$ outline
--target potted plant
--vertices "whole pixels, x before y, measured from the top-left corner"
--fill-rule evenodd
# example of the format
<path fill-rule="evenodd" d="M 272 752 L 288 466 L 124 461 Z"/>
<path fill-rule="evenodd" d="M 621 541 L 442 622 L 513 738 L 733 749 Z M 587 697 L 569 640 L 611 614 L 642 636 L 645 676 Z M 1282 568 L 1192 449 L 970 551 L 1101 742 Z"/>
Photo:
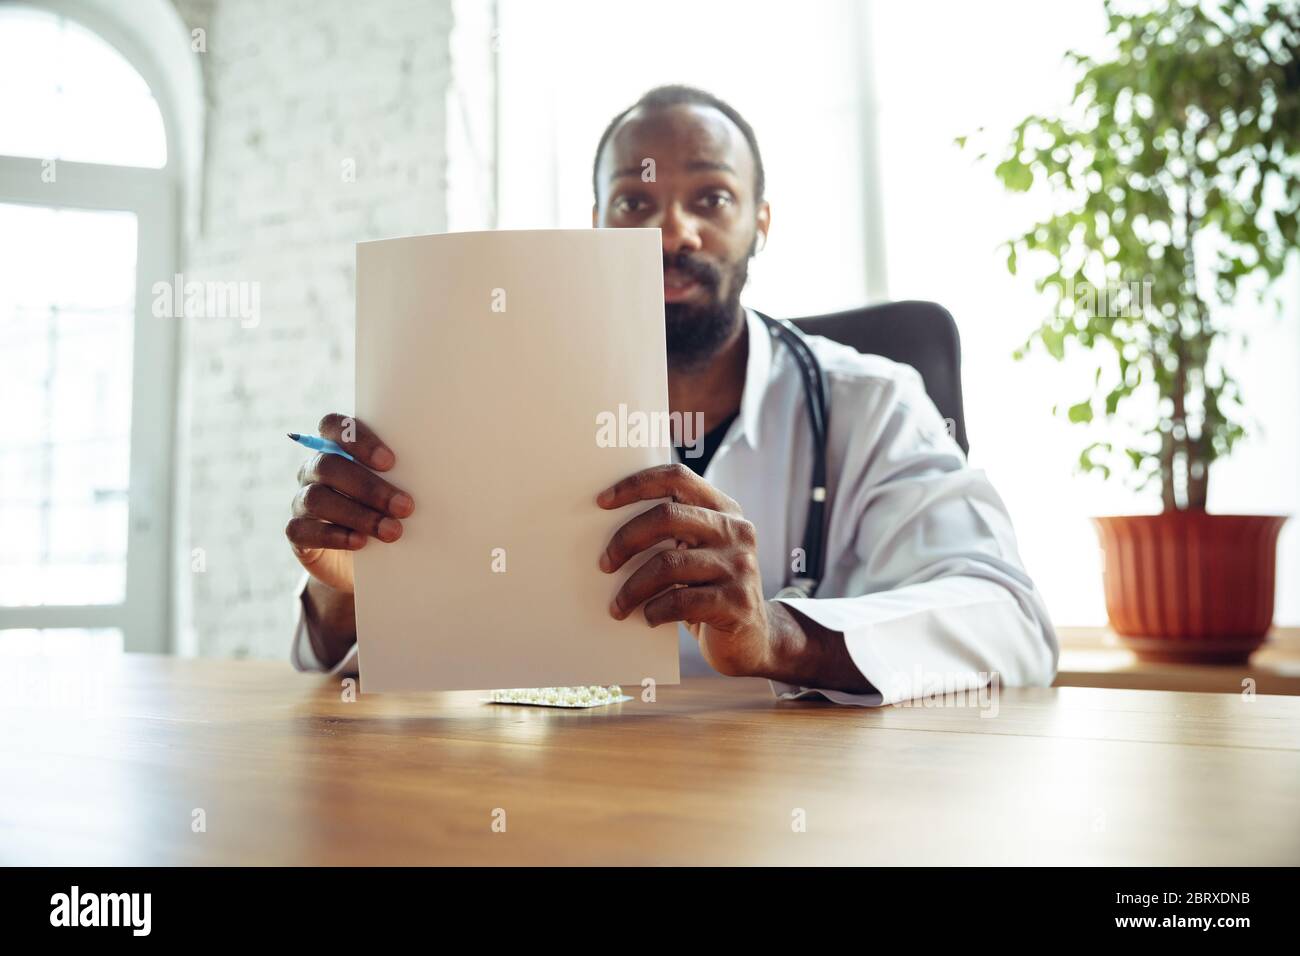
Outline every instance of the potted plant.
<path fill-rule="evenodd" d="M 1179 0 L 1131 13 L 1106 0 L 1109 52 L 1103 57 L 1067 54 L 1081 72 L 1070 106 L 1058 116 L 1029 116 L 1016 126 L 996 174 L 1008 190 L 1050 189 L 1058 211 L 1006 244 L 1007 266 L 1046 264 L 1036 288 L 1055 291 L 1056 308 L 1015 354 L 1018 359 L 1038 347 L 1057 360 L 1079 351 L 1095 365 L 1092 391 L 1061 411 L 1072 424 L 1106 423 L 1107 439 L 1088 443 L 1077 461 L 1082 472 L 1126 471 L 1140 489 L 1159 489 L 1163 510 L 1157 515 L 1094 518 L 1104 552 L 1106 604 L 1113 629 L 1144 659 L 1214 662 L 1243 661 L 1263 641 L 1272 622 L 1277 538 L 1285 516 L 1207 514 L 1209 467 L 1246 433 L 1241 390 L 1224 363 L 1239 300 L 1266 301 L 1297 240 L 1300 198 L 1300 8 L 1294 0 L 1225 0 L 1208 4 Z"/>

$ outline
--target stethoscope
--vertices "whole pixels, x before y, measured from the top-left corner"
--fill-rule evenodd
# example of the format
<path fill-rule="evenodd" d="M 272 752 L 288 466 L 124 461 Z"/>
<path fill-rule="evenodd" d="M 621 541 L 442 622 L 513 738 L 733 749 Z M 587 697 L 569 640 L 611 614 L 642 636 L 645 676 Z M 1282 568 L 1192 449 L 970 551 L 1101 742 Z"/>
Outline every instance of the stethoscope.
<path fill-rule="evenodd" d="M 788 347 L 800 372 L 811 429 L 813 450 L 811 484 L 802 550 L 807 567 L 801 575 L 792 572 L 785 586 L 775 594 L 774 598 L 809 598 L 815 594 L 824 572 L 824 515 L 827 492 L 826 488 L 829 393 L 823 369 L 804 336 L 791 322 L 775 319 L 756 312 L 768 329 Z"/>

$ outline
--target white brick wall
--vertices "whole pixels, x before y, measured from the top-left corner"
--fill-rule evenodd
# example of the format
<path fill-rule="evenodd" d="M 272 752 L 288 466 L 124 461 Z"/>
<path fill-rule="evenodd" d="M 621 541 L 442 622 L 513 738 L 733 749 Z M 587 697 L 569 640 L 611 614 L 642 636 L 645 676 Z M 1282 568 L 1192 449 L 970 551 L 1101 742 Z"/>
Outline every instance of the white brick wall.
<path fill-rule="evenodd" d="M 207 30 L 207 51 L 203 58 L 208 106 L 202 229 L 183 257 L 185 279 L 260 282 L 261 314 L 258 326 L 244 329 L 237 318 L 184 319 L 180 420 L 177 602 L 180 650 L 208 656 L 284 657 L 292 623 L 291 594 L 299 572 L 283 538 L 298 463 L 306 452 L 287 441 L 286 430 L 311 431 L 324 410 L 350 410 L 353 392 L 354 243 L 360 240 L 445 229 L 445 97 L 448 80 L 449 0 L 175 0 L 186 23 Z M 193 548 L 203 548 L 206 571 L 190 571 Z M 342 163 L 355 159 L 355 182 L 343 181 Z"/>

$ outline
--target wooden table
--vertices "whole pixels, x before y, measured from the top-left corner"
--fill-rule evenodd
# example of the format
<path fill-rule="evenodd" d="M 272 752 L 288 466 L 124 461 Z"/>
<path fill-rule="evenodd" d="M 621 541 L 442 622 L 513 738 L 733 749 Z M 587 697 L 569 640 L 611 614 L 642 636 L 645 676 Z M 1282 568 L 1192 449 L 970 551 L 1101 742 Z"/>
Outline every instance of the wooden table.
<path fill-rule="evenodd" d="M 775 700 L 764 681 L 718 678 L 659 688 L 658 699 L 581 712 L 487 705 L 474 693 L 361 697 L 344 703 L 336 679 L 296 674 L 284 663 L 188 660 L 130 654 L 74 664 L 64 657 L 10 660 L 0 705 L 0 862 L 46 864 L 807 864 L 1014 863 L 1083 864 L 1300 864 L 1300 698 L 1075 688 L 1004 690 L 992 706 L 859 708 Z"/>
<path fill-rule="evenodd" d="M 1266 643 L 1257 650 L 1246 664 L 1232 665 L 1183 664 L 1141 661 L 1121 643 L 1120 639 L 1106 628 L 1057 627 L 1061 651 L 1055 686 L 1126 688 L 1130 689 L 1191 691 L 1217 693 L 1241 693 L 1246 687 L 1259 694 L 1300 695 L 1300 628 L 1274 628 Z"/>

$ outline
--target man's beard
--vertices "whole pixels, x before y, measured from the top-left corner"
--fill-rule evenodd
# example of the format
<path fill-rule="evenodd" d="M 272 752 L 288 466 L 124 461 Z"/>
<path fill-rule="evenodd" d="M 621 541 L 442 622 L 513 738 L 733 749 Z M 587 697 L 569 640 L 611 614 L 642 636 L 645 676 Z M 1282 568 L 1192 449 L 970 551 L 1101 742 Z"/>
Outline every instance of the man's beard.
<path fill-rule="evenodd" d="M 692 258 L 685 252 L 664 257 L 664 269 L 677 269 L 699 282 L 710 298 L 702 303 L 665 303 L 667 357 L 670 367 L 681 369 L 697 368 L 708 362 L 731 336 L 740 320 L 739 297 L 747 279 L 748 255 L 731 269 L 725 300 L 716 297 L 725 273 L 710 264 Z"/>

